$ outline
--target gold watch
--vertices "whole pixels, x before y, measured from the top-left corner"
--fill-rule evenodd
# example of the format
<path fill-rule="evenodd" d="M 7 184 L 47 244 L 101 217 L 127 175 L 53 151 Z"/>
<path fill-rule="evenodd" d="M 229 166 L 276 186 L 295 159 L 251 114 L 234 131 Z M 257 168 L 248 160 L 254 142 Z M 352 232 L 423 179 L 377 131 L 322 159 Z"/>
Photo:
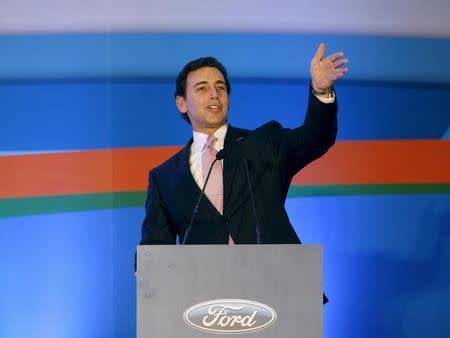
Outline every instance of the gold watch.
<path fill-rule="evenodd" d="M 322 96 L 328 94 L 330 94 L 332 92 L 332 88 L 331 86 L 327 88 L 323 89 L 315 89 L 314 86 L 311 86 L 313 93 L 317 96 Z"/>

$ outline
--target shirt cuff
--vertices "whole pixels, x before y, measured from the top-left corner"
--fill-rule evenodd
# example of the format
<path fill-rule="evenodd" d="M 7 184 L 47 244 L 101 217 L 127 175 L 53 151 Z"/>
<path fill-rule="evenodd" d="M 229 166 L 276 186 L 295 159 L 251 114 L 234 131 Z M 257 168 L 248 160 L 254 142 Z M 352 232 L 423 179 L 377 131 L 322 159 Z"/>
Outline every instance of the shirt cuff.
<path fill-rule="evenodd" d="M 335 101 L 335 93 L 336 92 L 332 91 L 331 92 L 320 96 L 313 93 L 320 102 L 327 104 L 336 102 Z"/>

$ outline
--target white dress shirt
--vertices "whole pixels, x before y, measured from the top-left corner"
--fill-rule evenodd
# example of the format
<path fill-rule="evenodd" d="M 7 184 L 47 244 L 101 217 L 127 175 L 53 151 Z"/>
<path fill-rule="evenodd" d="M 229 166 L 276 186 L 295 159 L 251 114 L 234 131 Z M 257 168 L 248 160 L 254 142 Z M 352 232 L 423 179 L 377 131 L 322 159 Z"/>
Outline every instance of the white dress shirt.
<path fill-rule="evenodd" d="M 203 187 L 202 159 L 202 152 L 205 146 L 208 135 L 200 132 L 193 131 L 193 142 L 191 146 L 189 162 L 190 170 L 195 181 L 201 190 Z M 219 128 L 213 135 L 219 139 L 215 142 L 214 147 L 217 151 L 223 150 L 225 137 L 227 132 L 228 124 L 226 124 Z M 223 159 L 221 162 L 223 166 Z"/>

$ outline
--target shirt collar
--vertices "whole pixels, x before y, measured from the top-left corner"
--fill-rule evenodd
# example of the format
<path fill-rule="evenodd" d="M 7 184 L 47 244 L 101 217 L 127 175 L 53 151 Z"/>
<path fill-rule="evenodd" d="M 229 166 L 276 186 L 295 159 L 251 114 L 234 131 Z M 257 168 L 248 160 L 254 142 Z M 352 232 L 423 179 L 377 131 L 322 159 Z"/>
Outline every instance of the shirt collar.
<path fill-rule="evenodd" d="M 193 131 L 193 139 L 192 150 L 194 153 L 201 152 L 205 146 L 206 140 L 208 137 L 208 135 L 200 132 Z M 228 127 L 228 124 L 222 125 L 219 129 L 214 132 L 214 136 L 218 139 L 214 145 L 215 150 L 221 150 L 224 146 L 224 142 Z"/>

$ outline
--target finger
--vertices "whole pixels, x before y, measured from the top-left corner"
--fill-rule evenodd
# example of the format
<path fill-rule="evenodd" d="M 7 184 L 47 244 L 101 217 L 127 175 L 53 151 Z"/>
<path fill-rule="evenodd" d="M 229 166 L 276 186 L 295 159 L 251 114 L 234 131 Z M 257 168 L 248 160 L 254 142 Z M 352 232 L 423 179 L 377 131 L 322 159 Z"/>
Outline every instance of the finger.
<path fill-rule="evenodd" d="M 335 74 L 331 77 L 333 82 L 343 77 L 345 73 L 339 72 Z"/>
<path fill-rule="evenodd" d="M 319 60 L 321 60 L 325 52 L 326 47 L 324 43 L 320 43 L 319 47 L 318 48 L 314 57 L 314 59 Z"/>
<path fill-rule="evenodd" d="M 341 69 L 336 69 L 336 71 L 333 76 L 336 80 L 337 79 L 343 76 L 347 73 L 349 69 L 347 68 L 339 68 Z"/>
<path fill-rule="evenodd" d="M 338 59 L 344 55 L 344 53 L 342 52 L 338 52 L 336 53 L 335 53 L 327 57 L 327 59 L 332 60 L 330 61 L 334 62 Z"/>
<path fill-rule="evenodd" d="M 344 76 L 348 71 L 350 69 L 346 68 L 340 68 L 336 69 L 329 75 L 331 79 L 335 80 L 340 78 Z"/>
<path fill-rule="evenodd" d="M 334 65 L 335 68 L 337 68 L 347 63 L 348 63 L 348 59 L 339 59 L 335 61 L 333 65 Z"/>

